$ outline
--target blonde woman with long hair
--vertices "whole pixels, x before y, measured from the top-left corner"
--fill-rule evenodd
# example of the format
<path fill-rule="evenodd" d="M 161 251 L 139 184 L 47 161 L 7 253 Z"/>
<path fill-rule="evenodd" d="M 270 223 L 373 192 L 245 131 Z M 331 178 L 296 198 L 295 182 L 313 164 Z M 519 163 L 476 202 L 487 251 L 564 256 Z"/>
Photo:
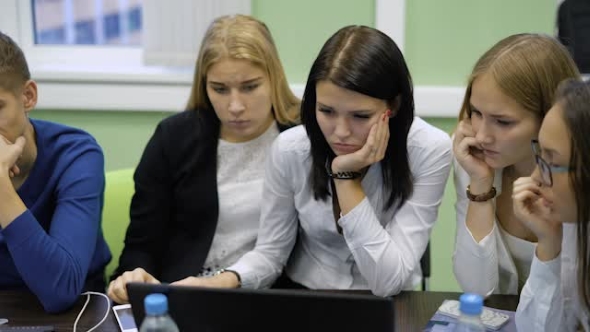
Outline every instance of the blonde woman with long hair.
<path fill-rule="evenodd" d="M 156 129 L 145 150 L 135 173 L 135 192 L 131 206 L 131 219 L 118 267 L 109 286 L 108 294 L 116 303 L 128 302 L 126 282 L 174 282 L 190 276 L 208 276 L 231 264 L 254 247 L 258 230 L 265 159 L 272 143 L 281 131 L 299 122 L 299 101 L 290 90 L 272 37 L 265 24 L 249 16 L 237 15 L 217 18 L 210 26 L 204 37 L 196 64 L 193 86 L 186 110 L 163 120 Z"/>
<path fill-rule="evenodd" d="M 453 260 L 454 273 L 462 289 L 467 292 L 474 292 L 486 296 L 493 293 L 508 294 L 518 294 L 526 281 L 538 238 L 513 211 L 512 184 L 517 178 L 530 175 L 536 164 L 530 148 L 530 140 L 537 137 L 543 117 L 551 107 L 556 87 L 563 79 L 579 77 L 579 73 L 567 50 L 552 37 L 536 34 L 519 34 L 507 37 L 496 44 L 478 60 L 469 79 L 457 129 L 454 135 L 453 148 L 455 156 L 454 163 L 454 176 L 456 191 L 457 232 Z"/>

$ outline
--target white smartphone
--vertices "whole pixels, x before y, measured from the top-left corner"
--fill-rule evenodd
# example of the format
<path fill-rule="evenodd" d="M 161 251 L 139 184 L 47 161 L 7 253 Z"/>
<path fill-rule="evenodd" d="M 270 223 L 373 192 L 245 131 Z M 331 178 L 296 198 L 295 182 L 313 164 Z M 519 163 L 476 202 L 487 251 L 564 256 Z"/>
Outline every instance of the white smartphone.
<path fill-rule="evenodd" d="M 116 318 L 119 326 L 122 332 L 138 332 L 137 326 L 136 326 L 131 306 L 130 304 L 124 304 L 122 305 L 117 305 L 112 308 Z"/>

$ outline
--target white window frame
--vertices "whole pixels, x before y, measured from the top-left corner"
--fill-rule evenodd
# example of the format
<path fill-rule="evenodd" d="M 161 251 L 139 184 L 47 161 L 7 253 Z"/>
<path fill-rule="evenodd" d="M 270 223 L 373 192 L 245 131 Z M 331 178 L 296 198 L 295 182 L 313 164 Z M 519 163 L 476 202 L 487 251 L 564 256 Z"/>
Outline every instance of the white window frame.
<path fill-rule="evenodd" d="M 18 2 L 17 15 L 19 31 L 19 44 L 25 53 L 29 62 L 36 67 L 44 68 L 47 66 L 57 66 L 57 70 L 62 68 L 65 62 L 69 68 L 76 67 L 81 68 L 89 66 L 88 59 L 93 59 L 93 66 L 108 67 L 112 67 L 112 63 L 116 63 L 123 68 L 130 66 L 135 66 L 141 63 L 142 52 L 140 47 L 111 47 L 88 45 L 68 45 L 64 46 L 46 45 L 35 45 L 34 36 L 33 23 L 32 5 L 31 0 L 15 0 Z"/>
<path fill-rule="evenodd" d="M 442 86 L 414 86 L 414 99 L 416 112 L 419 116 L 442 117 L 456 117 L 461 105 L 464 93 L 464 87 Z M 375 0 L 375 27 L 387 34 L 394 40 L 402 52 L 404 52 L 405 40 L 405 34 L 406 0 Z"/>
<path fill-rule="evenodd" d="M 13 18 L 17 22 L 12 22 L 7 28 L 16 27 L 12 34 L 25 53 L 33 77 L 39 85 L 39 97 L 38 108 L 74 110 L 102 110 L 111 111 L 115 110 L 134 111 L 176 111 L 182 109 L 188 97 L 192 80 L 193 68 L 173 68 L 143 65 L 143 53 L 141 47 L 120 47 L 69 45 L 65 46 L 43 45 L 35 45 L 34 40 L 32 5 L 31 0 L 0 0 L 1 8 L 6 4 L 15 11 L 14 15 L 6 15 L 8 19 Z M 92 59 L 92 63 L 88 63 L 88 59 Z"/>
<path fill-rule="evenodd" d="M 141 49 L 131 47 L 117 48 L 94 46 L 58 46 L 34 45 L 31 0 L 0 0 L 0 29 L 13 37 L 21 46 L 26 54 L 33 77 L 38 82 L 40 89 L 38 108 L 44 109 L 126 111 L 168 111 L 175 112 L 183 109 L 190 92 L 193 72 L 193 68 L 143 67 Z M 415 102 L 418 115 L 425 116 L 456 116 L 464 91 L 462 87 L 415 86 Z M 375 0 L 375 22 L 376 28 L 388 34 L 403 51 L 405 38 L 405 22 L 406 0 Z M 298 82 L 290 85 L 296 95 L 301 96 L 304 89 L 304 82 Z M 87 59 L 94 59 L 91 66 L 83 61 Z"/>

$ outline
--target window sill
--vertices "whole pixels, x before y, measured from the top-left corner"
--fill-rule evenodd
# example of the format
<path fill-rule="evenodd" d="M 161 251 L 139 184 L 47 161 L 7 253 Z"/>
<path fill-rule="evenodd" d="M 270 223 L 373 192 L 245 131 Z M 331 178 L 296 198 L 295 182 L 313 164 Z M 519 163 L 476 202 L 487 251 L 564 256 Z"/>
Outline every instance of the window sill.
<path fill-rule="evenodd" d="M 183 109 L 189 97 L 193 74 L 193 68 L 141 67 L 134 66 L 116 67 L 90 67 L 52 64 L 31 66 L 33 77 L 39 86 L 39 100 L 37 108 L 84 111 L 89 110 L 116 111 L 153 111 L 176 112 Z M 415 91 L 415 102 L 418 115 L 433 117 L 456 117 L 463 98 L 464 87 L 416 86 Z M 300 98 L 303 93 L 305 84 L 291 84 L 292 91 Z"/>
<path fill-rule="evenodd" d="M 175 69 L 156 67 L 109 67 L 99 66 L 93 67 L 50 64 L 46 65 L 32 66 L 31 71 L 33 77 L 39 86 L 39 95 L 38 108 L 45 109 L 58 109 L 82 111 L 87 110 L 122 111 L 180 111 L 184 106 L 190 93 L 193 72 L 191 68 L 179 68 Z"/>
<path fill-rule="evenodd" d="M 108 84 L 144 84 L 171 85 L 190 86 L 193 74 L 193 68 L 188 68 L 178 67 L 178 68 L 147 66 L 112 66 L 108 67 L 102 66 L 78 66 L 67 64 L 60 65 L 56 64 L 42 65 L 34 66 L 30 69 L 36 81 L 41 82 L 56 83 L 54 82 L 64 83 L 68 82 L 73 83 L 88 83 L 90 82 Z"/>

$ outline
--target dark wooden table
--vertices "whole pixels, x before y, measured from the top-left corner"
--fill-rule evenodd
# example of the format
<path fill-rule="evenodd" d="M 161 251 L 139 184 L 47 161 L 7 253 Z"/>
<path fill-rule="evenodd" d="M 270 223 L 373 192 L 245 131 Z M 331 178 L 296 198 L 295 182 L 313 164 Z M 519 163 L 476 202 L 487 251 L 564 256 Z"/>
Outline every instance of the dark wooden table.
<path fill-rule="evenodd" d="M 415 291 L 413 292 L 403 292 L 395 297 L 395 323 L 396 331 L 422 331 L 430 319 L 445 299 L 453 299 L 458 300 L 461 293 L 447 292 L 425 292 Z M 484 305 L 492 308 L 515 311 L 518 304 L 519 297 L 515 295 L 493 295 L 485 300 Z"/>
<path fill-rule="evenodd" d="M 18 291 L 0 291 L 0 318 L 9 318 L 9 326 L 32 325 L 53 325 L 57 331 L 72 331 L 74 322 L 86 299 L 86 296 L 80 298 L 73 308 L 61 314 L 47 314 L 33 295 Z M 403 292 L 395 297 L 395 321 L 396 331 L 420 331 L 427 323 L 444 299 L 458 299 L 461 293 L 445 292 L 416 292 Z M 78 331 L 86 331 L 99 322 L 105 314 L 105 310 L 109 310 L 109 315 L 106 320 L 96 331 L 113 332 L 120 332 L 111 309 L 107 305 L 106 301 L 103 297 L 92 296 L 91 300 L 78 325 Z M 486 300 L 485 305 L 489 307 L 506 310 L 515 310 L 518 303 L 518 296 L 494 295 Z"/>
<path fill-rule="evenodd" d="M 0 318 L 5 318 L 9 320 L 7 326 L 38 325 L 51 325 L 55 327 L 56 331 L 73 331 L 73 326 L 76 319 L 86 300 L 86 296 L 82 296 L 72 308 L 65 312 L 58 314 L 49 314 L 45 313 L 43 308 L 34 295 L 30 293 L 21 291 L 0 291 Z M 94 331 L 116 332 L 120 332 L 115 318 L 105 298 L 92 295 L 89 303 L 83 315 L 78 323 L 77 331 L 86 331 L 93 327 L 104 317 L 106 310 L 109 310 L 109 315 L 103 324 Z M 0 328 L 4 326 L 0 324 Z"/>

